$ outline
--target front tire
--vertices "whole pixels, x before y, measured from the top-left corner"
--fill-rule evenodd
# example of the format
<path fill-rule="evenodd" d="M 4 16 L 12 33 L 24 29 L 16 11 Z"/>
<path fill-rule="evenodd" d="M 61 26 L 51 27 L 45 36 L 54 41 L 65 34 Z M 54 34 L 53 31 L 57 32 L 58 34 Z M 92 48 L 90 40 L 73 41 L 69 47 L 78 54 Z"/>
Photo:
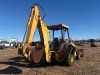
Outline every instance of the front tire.
<path fill-rule="evenodd" d="M 80 51 L 76 51 L 76 60 L 79 60 L 80 58 Z"/>

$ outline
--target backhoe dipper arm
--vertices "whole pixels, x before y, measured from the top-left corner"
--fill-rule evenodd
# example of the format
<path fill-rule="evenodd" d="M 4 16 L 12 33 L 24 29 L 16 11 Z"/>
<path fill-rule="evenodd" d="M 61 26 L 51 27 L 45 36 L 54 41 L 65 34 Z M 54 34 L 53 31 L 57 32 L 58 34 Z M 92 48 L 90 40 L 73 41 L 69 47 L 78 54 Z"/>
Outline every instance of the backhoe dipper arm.
<path fill-rule="evenodd" d="M 34 35 L 37 25 L 39 18 L 39 8 L 38 10 L 37 6 L 36 6 L 32 7 L 32 8 L 29 20 L 27 24 L 27 28 L 28 30 L 26 38 L 26 43 L 31 43 L 33 39 Z"/>
<path fill-rule="evenodd" d="M 40 36 L 40 40 L 45 50 L 43 51 L 45 51 L 46 59 L 47 62 L 50 62 L 50 56 L 49 52 L 50 48 L 49 50 L 50 46 L 49 48 L 50 37 L 50 33 L 45 23 L 42 19 L 39 13 L 39 10 L 37 6 L 33 6 L 35 7 L 32 7 L 31 13 L 27 26 L 27 28 L 28 32 L 27 30 L 26 40 L 23 47 L 23 53 L 22 53 L 24 57 L 29 57 L 30 56 L 30 52 L 29 54 L 26 53 L 26 49 L 31 46 L 30 45 L 30 44 L 33 40 L 36 28 L 38 28 Z"/>

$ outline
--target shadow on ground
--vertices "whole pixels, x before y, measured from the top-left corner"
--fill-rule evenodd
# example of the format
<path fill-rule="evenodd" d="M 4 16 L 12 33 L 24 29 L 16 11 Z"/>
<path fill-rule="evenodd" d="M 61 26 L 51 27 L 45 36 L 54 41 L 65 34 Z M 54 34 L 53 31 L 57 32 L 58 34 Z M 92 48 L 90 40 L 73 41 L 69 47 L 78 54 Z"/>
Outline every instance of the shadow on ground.
<path fill-rule="evenodd" d="M 15 67 L 11 66 L 8 67 L 4 69 L 0 70 L 0 74 L 18 74 L 22 73 L 22 70 L 19 69 Z"/>
<path fill-rule="evenodd" d="M 8 59 L 8 60 L 12 60 L 18 62 L 26 62 L 23 60 L 24 58 L 19 56 L 17 57 L 16 57 Z"/>
<path fill-rule="evenodd" d="M 55 65 L 60 66 L 64 66 L 69 67 L 69 64 L 64 65 L 66 64 L 53 63 L 47 64 L 49 63 L 41 63 L 37 64 L 31 63 L 26 63 L 23 57 L 19 56 L 17 57 L 16 57 L 8 59 L 8 61 L 6 62 L 0 62 L 0 64 L 4 64 L 7 65 L 20 67 L 31 68 L 38 68 L 42 67 L 55 66 Z"/>
<path fill-rule="evenodd" d="M 25 60 L 24 62 L 23 57 L 19 57 L 21 56 L 17 57 L 16 57 L 8 59 L 8 61 L 2 62 L 0 62 L 0 64 L 3 64 L 12 66 L 25 67 L 29 67 L 25 64 Z"/>

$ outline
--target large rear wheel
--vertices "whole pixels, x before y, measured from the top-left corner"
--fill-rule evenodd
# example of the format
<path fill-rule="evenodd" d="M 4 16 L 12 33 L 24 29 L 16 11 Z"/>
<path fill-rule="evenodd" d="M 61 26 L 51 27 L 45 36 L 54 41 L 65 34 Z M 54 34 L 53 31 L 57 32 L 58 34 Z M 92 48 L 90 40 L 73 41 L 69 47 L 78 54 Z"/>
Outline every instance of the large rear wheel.
<path fill-rule="evenodd" d="M 73 63 L 75 59 L 75 55 L 70 53 L 66 60 L 66 64 L 67 66 L 71 66 Z"/>

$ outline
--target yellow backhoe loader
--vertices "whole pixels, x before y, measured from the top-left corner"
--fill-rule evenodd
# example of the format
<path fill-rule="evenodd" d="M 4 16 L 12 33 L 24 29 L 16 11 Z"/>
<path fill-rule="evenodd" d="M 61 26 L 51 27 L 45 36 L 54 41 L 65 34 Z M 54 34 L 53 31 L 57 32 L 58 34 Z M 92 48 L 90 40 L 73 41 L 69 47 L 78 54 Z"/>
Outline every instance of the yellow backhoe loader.
<path fill-rule="evenodd" d="M 36 4 L 32 7 L 31 14 L 29 20 L 27 24 L 27 32 L 25 32 L 26 34 L 25 38 L 26 38 L 25 42 L 23 42 L 22 46 L 18 49 L 18 53 L 22 55 L 25 59 L 26 60 L 30 62 L 32 62 L 36 64 L 45 63 L 55 63 L 53 62 L 62 63 L 66 63 L 70 64 L 76 59 L 78 59 L 79 61 L 80 55 L 81 54 L 83 53 L 80 53 L 81 51 L 77 49 L 73 42 L 70 40 L 69 31 L 68 32 L 69 27 L 63 24 L 49 25 L 48 27 L 46 24 L 43 20 L 44 17 L 42 18 L 39 12 L 39 9 Z M 33 40 L 36 29 L 37 28 L 38 28 L 40 36 L 40 41 L 36 42 L 33 41 L 35 40 Z M 55 31 L 60 31 L 61 33 L 61 37 L 55 37 Z M 65 32 L 68 36 L 68 37 L 66 40 L 65 37 Z M 51 38 L 49 37 L 53 36 L 52 41 L 50 40 Z M 50 32 L 53 32 L 51 36 L 50 33 Z M 42 7 L 38 4 L 42 9 L 44 11 Z"/>

